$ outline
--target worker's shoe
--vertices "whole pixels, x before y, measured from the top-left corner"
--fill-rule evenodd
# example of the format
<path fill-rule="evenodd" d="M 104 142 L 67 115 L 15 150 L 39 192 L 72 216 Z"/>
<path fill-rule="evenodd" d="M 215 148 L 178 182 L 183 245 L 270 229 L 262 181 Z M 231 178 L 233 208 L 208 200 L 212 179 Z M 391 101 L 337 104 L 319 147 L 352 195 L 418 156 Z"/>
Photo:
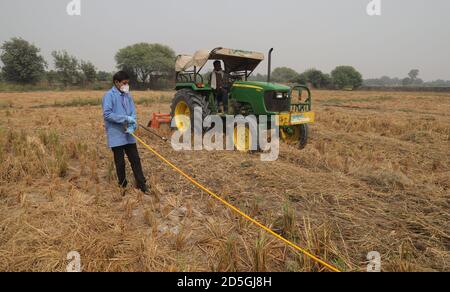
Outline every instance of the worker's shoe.
<path fill-rule="evenodd" d="M 150 190 L 148 186 L 146 185 L 143 186 L 138 189 L 145 194 L 148 195 L 150 194 Z"/>

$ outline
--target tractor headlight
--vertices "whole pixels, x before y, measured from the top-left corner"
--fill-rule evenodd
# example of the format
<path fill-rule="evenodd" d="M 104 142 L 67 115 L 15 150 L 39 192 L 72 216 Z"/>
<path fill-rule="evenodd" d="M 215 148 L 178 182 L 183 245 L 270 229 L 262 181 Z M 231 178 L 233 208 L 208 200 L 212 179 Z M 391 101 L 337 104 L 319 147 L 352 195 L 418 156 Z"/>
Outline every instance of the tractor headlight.
<path fill-rule="evenodd" d="M 289 93 L 282 92 L 278 92 L 275 94 L 275 98 L 278 99 L 283 99 L 287 98 L 288 94 Z"/>

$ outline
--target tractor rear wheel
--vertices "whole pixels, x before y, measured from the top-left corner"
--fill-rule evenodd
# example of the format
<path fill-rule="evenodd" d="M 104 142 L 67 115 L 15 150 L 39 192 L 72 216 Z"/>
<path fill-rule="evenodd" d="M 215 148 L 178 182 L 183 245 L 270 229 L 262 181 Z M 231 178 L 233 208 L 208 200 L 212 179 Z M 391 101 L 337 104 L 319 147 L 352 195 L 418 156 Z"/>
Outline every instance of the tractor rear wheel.
<path fill-rule="evenodd" d="M 202 108 L 202 119 L 201 123 L 203 124 L 203 120 L 211 113 L 209 106 L 208 98 L 199 94 L 194 91 L 190 89 L 181 89 L 176 93 L 171 105 L 171 116 L 175 123 L 175 127 L 180 131 L 184 132 L 190 130 L 194 131 L 194 116 L 195 108 Z"/>
<path fill-rule="evenodd" d="M 308 142 L 309 134 L 309 125 L 307 124 L 301 124 L 303 125 L 299 125 L 287 128 L 280 128 L 280 136 L 281 140 L 290 145 L 298 145 L 300 149 L 304 149 L 306 146 Z"/>

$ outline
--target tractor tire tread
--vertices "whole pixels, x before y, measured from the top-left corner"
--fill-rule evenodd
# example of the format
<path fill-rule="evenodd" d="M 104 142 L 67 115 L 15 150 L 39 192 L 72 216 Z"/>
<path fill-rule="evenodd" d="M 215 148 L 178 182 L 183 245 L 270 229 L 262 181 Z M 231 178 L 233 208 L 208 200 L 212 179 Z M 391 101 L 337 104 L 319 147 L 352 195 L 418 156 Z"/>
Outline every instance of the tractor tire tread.
<path fill-rule="evenodd" d="M 181 100 L 185 101 L 191 110 L 192 115 L 196 107 L 202 108 L 202 113 L 203 119 L 210 115 L 211 113 L 207 99 L 207 97 L 201 96 L 191 89 L 181 89 L 176 93 L 171 105 L 171 116 L 174 117 L 175 115 L 175 110 L 177 105 Z"/>

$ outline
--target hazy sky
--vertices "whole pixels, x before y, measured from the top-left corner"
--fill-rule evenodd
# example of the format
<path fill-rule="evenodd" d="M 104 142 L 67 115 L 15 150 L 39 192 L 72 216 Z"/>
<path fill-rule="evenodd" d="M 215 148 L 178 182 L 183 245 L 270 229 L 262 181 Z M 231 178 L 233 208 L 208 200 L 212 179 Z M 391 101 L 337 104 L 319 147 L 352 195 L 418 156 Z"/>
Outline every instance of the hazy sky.
<path fill-rule="evenodd" d="M 118 49 L 137 42 L 163 43 L 169 45 L 178 53 L 191 53 L 201 48 L 213 48 L 219 46 L 266 52 L 271 47 L 275 48 L 273 63 L 275 67 L 289 66 L 301 72 L 311 66 L 328 72 L 338 65 L 353 65 L 367 78 L 385 75 L 403 77 L 413 68 L 420 69 L 422 78 L 426 80 L 437 79 L 450 79 L 450 0 L 382 0 L 382 15 L 371 17 L 366 14 L 366 7 L 370 0 L 191 0 L 81 0 L 81 16 L 67 16 L 66 7 L 70 0 L 0 0 L 0 43 L 14 37 L 22 37 L 40 47 L 47 61 L 51 64 L 50 51 L 64 49 L 81 59 L 92 61 L 99 69 L 111 71 L 115 69 L 114 56 Z M 266 64 L 262 64 L 258 72 L 266 71 Z"/>

